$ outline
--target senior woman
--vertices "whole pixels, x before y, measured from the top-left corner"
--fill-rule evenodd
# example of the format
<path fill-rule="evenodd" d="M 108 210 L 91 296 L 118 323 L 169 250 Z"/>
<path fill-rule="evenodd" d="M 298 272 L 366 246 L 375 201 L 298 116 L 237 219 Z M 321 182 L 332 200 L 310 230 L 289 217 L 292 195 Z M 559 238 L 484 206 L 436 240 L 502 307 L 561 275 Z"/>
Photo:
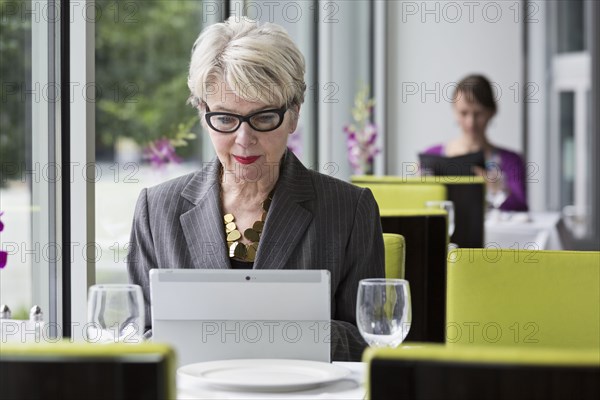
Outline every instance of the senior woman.
<path fill-rule="evenodd" d="M 156 268 L 328 269 L 331 274 L 332 312 L 332 360 L 359 360 L 366 345 L 355 326 L 356 295 L 359 279 L 384 276 L 384 251 L 378 207 L 370 191 L 305 168 L 287 147 L 287 136 L 295 131 L 305 90 L 303 57 L 284 29 L 274 24 L 261 25 L 250 20 L 231 18 L 225 22 L 209 26 L 199 36 L 193 48 L 188 81 L 191 103 L 198 111 L 218 157 L 198 171 L 142 191 L 137 203 L 132 230 L 128 268 L 131 281 L 142 286 L 148 311 L 149 299 L 149 269 Z"/>

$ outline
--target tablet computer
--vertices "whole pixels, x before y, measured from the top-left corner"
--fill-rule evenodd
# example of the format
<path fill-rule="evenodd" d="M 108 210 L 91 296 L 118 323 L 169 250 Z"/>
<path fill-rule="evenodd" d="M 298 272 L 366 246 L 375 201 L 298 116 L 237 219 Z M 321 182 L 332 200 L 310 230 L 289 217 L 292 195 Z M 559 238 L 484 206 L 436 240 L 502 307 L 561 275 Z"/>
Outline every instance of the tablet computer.
<path fill-rule="evenodd" d="M 229 270 L 207 269 L 154 269 L 150 271 L 151 309 L 153 340 L 170 344 L 177 350 L 179 365 L 204 361 L 251 358 L 282 358 L 330 362 L 330 273 L 326 270 Z"/>
<path fill-rule="evenodd" d="M 420 167 L 423 175 L 450 176 L 464 176 L 475 175 L 474 168 L 475 166 L 485 168 L 485 157 L 483 151 L 476 152 L 454 157 L 448 157 L 439 155 L 423 153 L 419 154 Z"/>

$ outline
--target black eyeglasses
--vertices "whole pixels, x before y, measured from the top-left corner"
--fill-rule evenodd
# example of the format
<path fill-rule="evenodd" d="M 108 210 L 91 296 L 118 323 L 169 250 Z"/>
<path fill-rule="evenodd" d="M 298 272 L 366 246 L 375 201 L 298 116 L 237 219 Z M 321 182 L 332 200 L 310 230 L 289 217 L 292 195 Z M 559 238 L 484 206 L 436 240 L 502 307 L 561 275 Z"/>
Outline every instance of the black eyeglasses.
<path fill-rule="evenodd" d="M 281 126 L 283 122 L 285 114 L 288 108 L 285 106 L 279 109 L 273 109 L 263 110 L 244 116 L 237 114 L 225 112 L 211 112 L 207 104 L 206 108 L 205 119 L 210 128 L 221 133 L 232 133 L 236 131 L 243 122 L 247 122 L 252 129 L 261 132 L 266 132 L 274 130 Z"/>

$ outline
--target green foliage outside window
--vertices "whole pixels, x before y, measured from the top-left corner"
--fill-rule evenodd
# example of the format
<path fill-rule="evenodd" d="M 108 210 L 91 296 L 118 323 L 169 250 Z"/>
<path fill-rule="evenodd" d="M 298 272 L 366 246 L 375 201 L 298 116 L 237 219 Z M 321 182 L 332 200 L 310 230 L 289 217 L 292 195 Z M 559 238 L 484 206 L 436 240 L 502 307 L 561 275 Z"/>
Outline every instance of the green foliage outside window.
<path fill-rule="evenodd" d="M 187 85 L 187 71 L 192 46 L 203 26 L 201 0 L 139 0 L 133 1 L 95 0 L 96 52 L 96 151 L 98 159 L 111 160 L 116 138 L 129 137 L 142 146 L 161 138 L 171 139 L 176 145 L 178 138 L 190 139 L 187 130 L 198 130 L 197 112 L 186 103 L 189 92 Z M 37 90 L 38 102 L 43 100 L 44 88 L 32 89 L 31 76 L 31 46 L 32 14 L 23 11 L 32 9 L 31 1 L 0 0 L 0 10 L 4 10 L 0 19 L 0 84 L 2 100 L 0 110 L 0 187 L 12 178 L 20 178 L 22 171 L 26 169 L 31 145 L 31 98 L 27 91 Z M 176 149 L 183 158 L 195 155 L 194 146 L 182 146 Z M 74 88 L 71 92 L 76 96 L 86 95 L 84 91 Z M 74 8 L 75 12 L 81 12 L 81 8 Z"/>
<path fill-rule="evenodd" d="M 31 87 L 31 21 L 30 16 L 18 14 L 10 14 L 9 11 L 15 9 L 23 3 L 6 0 L 0 0 L 0 10 L 5 10 L 0 17 L 0 98 L 0 187 L 5 185 L 7 180 L 17 175 L 17 171 L 23 168 L 26 155 L 25 150 L 30 140 L 29 133 L 31 126 L 26 117 L 27 92 Z"/>
<path fill-rule="evenodd" d="M 188 0 L 132 1 L 96 0 L 96 9 L 103 13 L 96 16 L 96 76 L 97 86 L 96 143 L 98 157 L 109 156 L 117 137 L 130 137 L 141 145 L 163 138 L 175 139 L 182 136 L 190 125 L 197 126 L 197 112 L 186 104 L 189 93 L 187 86 L 187 71 L 192 46 L 202 27 L 201 2 Z M 193 146 L 177 148 L 182 157 L 193 155 Z"/>

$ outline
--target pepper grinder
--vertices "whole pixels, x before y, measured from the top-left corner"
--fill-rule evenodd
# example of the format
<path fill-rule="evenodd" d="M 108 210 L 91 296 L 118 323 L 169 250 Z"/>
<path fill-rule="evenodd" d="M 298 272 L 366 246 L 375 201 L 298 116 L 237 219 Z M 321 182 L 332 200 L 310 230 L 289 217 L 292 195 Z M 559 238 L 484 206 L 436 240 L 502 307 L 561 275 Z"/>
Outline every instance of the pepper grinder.
<path fill-rule="evenodd" d="M 29 323 L 34 325 L 35 335 L 35 343 L 39 343 L 42 337 L 43 318 L 43 314 L 40 307 L 38 305 L 34 305 L 30 310 L 29 319 Z"/>
<path fill-rule="evenodd" d="M 31 309 L 30 311 L 29 318 L 30 322 L 43 322 L 43 314 L 40 307 L 38 305 L 34 305 Z"/>

